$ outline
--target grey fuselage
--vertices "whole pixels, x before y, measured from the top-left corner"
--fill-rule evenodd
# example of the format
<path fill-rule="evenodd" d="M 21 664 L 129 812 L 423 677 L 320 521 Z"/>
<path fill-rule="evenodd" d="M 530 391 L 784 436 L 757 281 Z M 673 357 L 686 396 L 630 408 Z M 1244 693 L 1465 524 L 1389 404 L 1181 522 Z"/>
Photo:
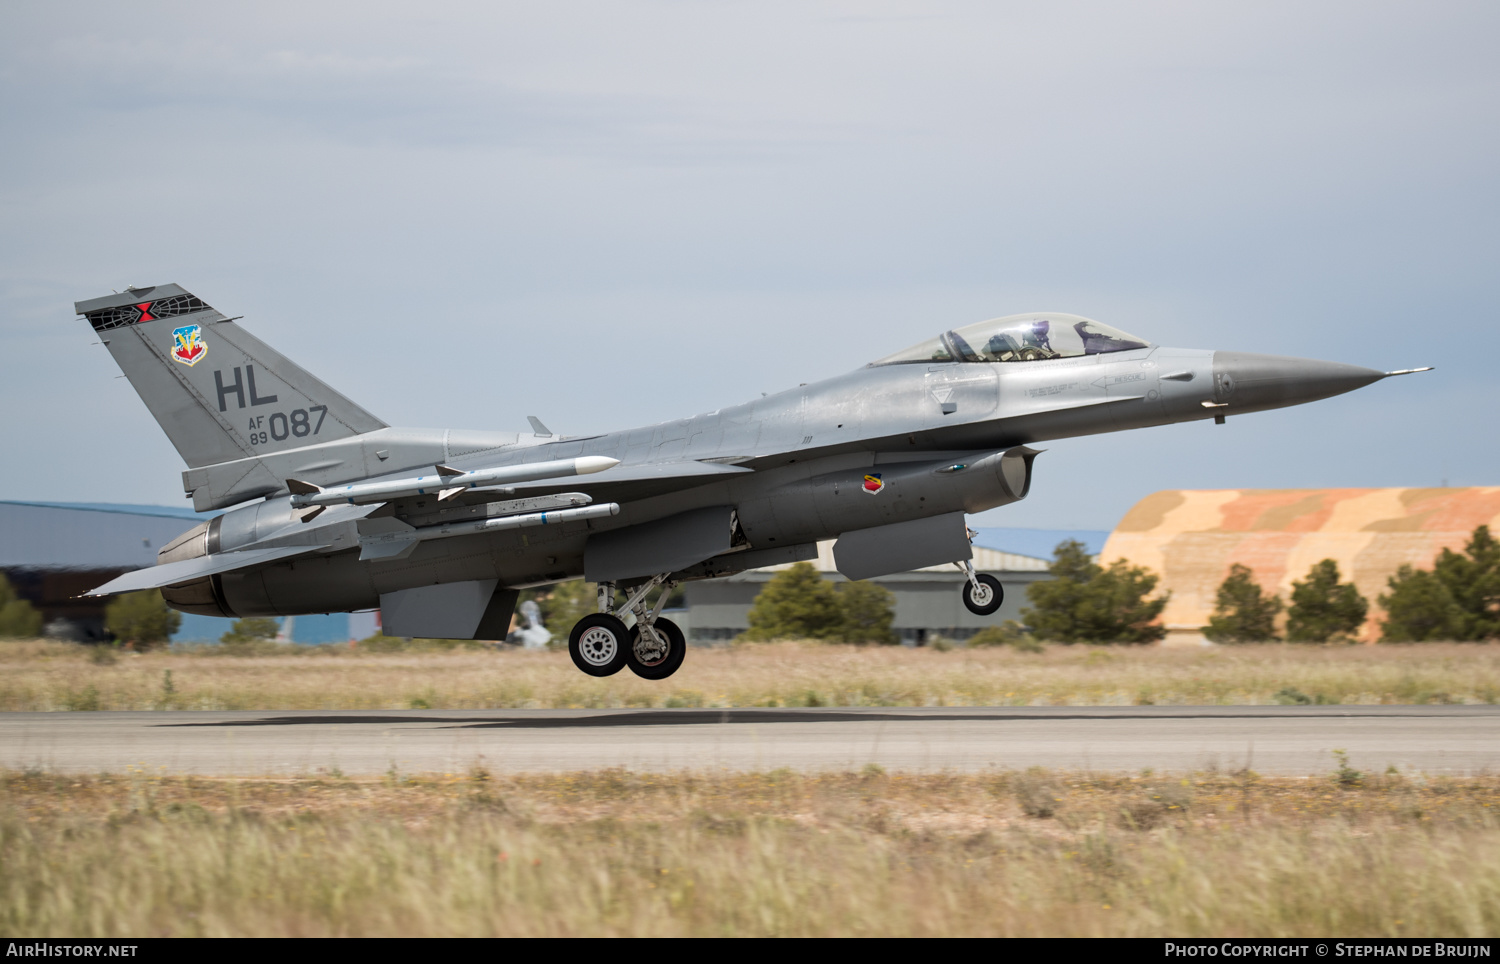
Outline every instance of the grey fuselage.
<path fill-rule="evenodd" d="M 162 559 L 278 544 L 322 543 L 324 553 L 214 578 L 215 606 L 231 615 L 284 615 L 374 608 L 384 593 L 439 583 L 494 579 L 509 587 L 539 585 L 583 576 L 588 537 L 705 507 L 732 506 L 738 520 L 739 550 L 802 546 L 850 531 L 960 511 L 974 513 L 1023 498 L 1030 484 L 1031 450 L 1022 462 L 1005 454 L 1036 442 L 1270 409 L 1337 394 L 1381 378 L 1382 372 L 1333 363 L 1153 346 L 1119 352 L 1023 362 L 923 362 L 876 365 L 706 414 L 591 437 L 553 438 L 496 433 L 387 429 L 263 458 L 281 479 L 291 476 L 325 486 L 358 479 L 396 478 L 441 462 L 463 470 L 597 454 L 620 460 L 620 465 L 597 475 L 518 486 L 510 497 L 574 491 L 621 507 L 614 517 L 536 528 L 477 534 L 421 544 L 405 559 L 360 560 L 359 539 L 393 519 L 417 527 L 485 517 L 487 497 L 476 491 L 444 504 L 430 497 L 402 499 L 391 507 L 339 506 L 301 523 L 285 492 L 230 510 L 163 551 Z M 241 471 L 215 467 L 184 474 L 190 491 L 228 486 L 205 473 Z M 685 462 L 704 475 L 683 477 Z"/>

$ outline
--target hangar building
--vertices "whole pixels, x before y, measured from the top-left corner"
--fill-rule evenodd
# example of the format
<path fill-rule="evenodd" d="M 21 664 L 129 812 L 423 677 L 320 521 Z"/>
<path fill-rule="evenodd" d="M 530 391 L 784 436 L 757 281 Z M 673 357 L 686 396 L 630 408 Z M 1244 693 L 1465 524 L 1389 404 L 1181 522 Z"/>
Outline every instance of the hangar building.
<path fill-rule="evenodd" d="M 1402 564 L 1429 569 L 1443 547 L 1461 552 L 1476 527 L 1484 523 L 1500 533 L 1500 491 L 1500 487 L 1158 491 L 1133 506 L 1109 537 L 1099 558 L 1103 565 L 1122 558 L 1162 575 L 1160 587 L 1173 593 L 1162 618 L 1169 632 L 1165 645 L 1202 645 L 1201 629 L 1214 611 L 1217 590 L 1234 563 L 1250 567 L 1262 588 L 1289 600 L 1293 580 L 1303 580 L 1312 566 L 1327 557 L 1337 561 L 1343 580 L 1352 581 L 1372 606 L 1359 638 L 1372 643 L 1380 635 L 1379 595 L 1388 591 L 1388 580 Z"/>
<path fill-rule="evenodd" d="M 160 507 L 107 504 L 72 504 L 0 501 L 0 567 L 18 593 L 41 611 L 48 634 L 83 640 L 103 639 L 104 600 L 73 598 L 124 572 L 156 564 L 156 552 L 170 540 L 201 521 L 194 512 Z"/>
<path fill-rule="evenodd" d="M 975 546 L 973 562 L 978 571 L 993 574 L 1001 583 L 1006 597 L 999 611 L 991 616 L 975 616 L 962 603 L 960 590 L 967 577 L 952 565 L 937 566 L 868 580 L 889 589 L 895 597 L 894 628 L 904 645 L 920 646 L 937 637 L 963 641 L 983 627 L 998 625 L 1006 619 L 1020 620 L 1020 609 L 1027 605 L 1025 589 L 1032 583 L 1047 577 L 1048 560 Z M 684 630 L 692 643 L 710 643 L 730 640 L 748 628 L 747 614 L 757 594 L 776 573 L 791 566 L 787 564 L 748 571 L 722 578 L 684 584 L 685 614 L 671 614 L 686 623 Z M 818 543 L 818 559 L 809 561 L 831 582 L 847 581 L 835 569 L 831 540 Z"/>

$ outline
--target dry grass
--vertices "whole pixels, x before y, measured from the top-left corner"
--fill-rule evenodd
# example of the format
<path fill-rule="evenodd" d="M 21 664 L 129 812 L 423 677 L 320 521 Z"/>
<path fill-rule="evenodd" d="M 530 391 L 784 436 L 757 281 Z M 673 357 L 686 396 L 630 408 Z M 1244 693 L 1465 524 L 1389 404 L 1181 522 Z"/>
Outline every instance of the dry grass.
<path fill-rule="evenodd" d="M 693 649 L 680 672 L 668 681 L 647 682 L 625 672 L 601 681 L 584 676 L 559 652 L 485 651 L 373 654 L 336 650 L 313 654 L 242 657 L 166 652 L 122 655 L 109 666 L 89 661 L 88 648 L 63 643 L 0 642 L 0 711 L 179 709 L 233 710 L 583 707 L 1049 705 L 1347 703 L 1495 703 L 1500 697 L 1500 645 L 1452 644 L 1328 647 L 1276 645 L 1184 650 L 1052 646 L 1034 655 L 1003 647 L 942 652 L 926 649 L 785 643 Z"/>
<path fill-rule="evenodd" d="M 855 774 L 638 775 L 620 771 L 498 779 L 480 771 L 422 780 L 209 780 L 132 774 L 81 778 L 39 773 L 0 773 L 0 933 L 31 936 L 282 935 L 758 935 L 1403 936 L 1494 937 L 1500 923 L 1500 778 L 1432 782 L 1387 776 L 1342 785 L 1335 780 L 1264 780 L 1247 773 L 1163 780 L 1064 773 L 912 776 L 871 770 Z M 1044 793 L 1046 815 L 1027 816 Z"/>

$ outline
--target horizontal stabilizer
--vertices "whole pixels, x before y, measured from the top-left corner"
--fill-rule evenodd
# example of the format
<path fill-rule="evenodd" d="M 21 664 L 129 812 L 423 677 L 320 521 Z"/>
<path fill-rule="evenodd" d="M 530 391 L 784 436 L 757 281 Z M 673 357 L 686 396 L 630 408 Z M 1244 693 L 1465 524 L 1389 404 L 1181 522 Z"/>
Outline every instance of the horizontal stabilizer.
<path fill-rule="evenodd" d="M 146 568 L 127 573 L 84 594 L 85 597 L 97 597 L 174 585 L 211 575 L 247 568 L 318 551 L 326 547 L 320 546 L 290 546 L 225 552 Z"/>

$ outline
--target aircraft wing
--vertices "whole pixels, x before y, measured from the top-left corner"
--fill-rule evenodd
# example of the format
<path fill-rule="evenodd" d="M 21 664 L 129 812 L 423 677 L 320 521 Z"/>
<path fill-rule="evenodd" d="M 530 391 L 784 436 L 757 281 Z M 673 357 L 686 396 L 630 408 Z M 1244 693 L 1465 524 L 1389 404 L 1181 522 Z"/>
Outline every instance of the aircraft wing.
<path fill-rule="evenodd" d="M 300 545 L 224 552 L 142 569 L 126 573 L 84 594 L 85 597 L 96 597 L 154 588 L 160 588 L 207 576 L 271 562 L 303 554 L 319 551 L 323 546 Z"/>

